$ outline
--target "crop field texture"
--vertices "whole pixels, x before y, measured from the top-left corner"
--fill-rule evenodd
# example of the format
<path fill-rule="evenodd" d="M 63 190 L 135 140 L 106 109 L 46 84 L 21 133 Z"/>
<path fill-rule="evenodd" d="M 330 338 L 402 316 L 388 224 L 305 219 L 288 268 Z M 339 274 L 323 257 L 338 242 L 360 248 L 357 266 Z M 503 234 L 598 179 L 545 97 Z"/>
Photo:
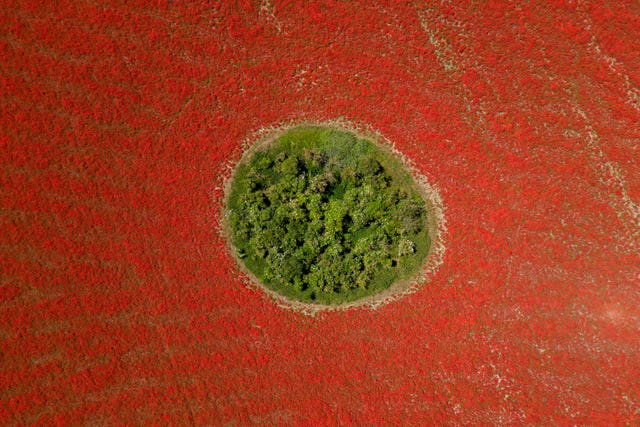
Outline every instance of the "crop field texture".
<path fill-rule="evenodd" d="M 0 0 L 0 425 L 639 425 L 640 419 L 640 5 L 637 1 L 497 2 L 246 1 L 242 2 L 39 2 Z M 248 143 L 267 128 L 295 122 L 343 120 L 382 134 L 441 195 L 446 223 L 443 263 L 417 291 L 375 309 L 358 308 L 307 315 L 279 306 L 240 272 L 220 232 L 224 184 Z"/>

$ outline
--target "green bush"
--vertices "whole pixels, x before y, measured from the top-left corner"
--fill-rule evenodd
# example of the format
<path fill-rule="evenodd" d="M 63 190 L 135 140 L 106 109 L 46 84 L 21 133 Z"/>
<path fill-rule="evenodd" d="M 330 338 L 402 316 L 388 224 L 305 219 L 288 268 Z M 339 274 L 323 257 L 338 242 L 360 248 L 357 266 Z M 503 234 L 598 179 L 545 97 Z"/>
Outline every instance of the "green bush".
<path fill-rule="evenodd" d="M 292 299 L 323 304 L 334 304 L 352 301 L 388 288 L 395 281 L 408 278 L 419 269 L 429 251 L 430 241 L 426 224 L 427 216 L 426 207 L 410 174 L 400 161 L 368 140 L 360 138 L 349 132 L 318 126 L 304 126 L 288 130 L 267 147 L 251 153 L 241 161 L 235 173 L 227 203 L 231 238 L 241 262 L 266 286 Z"/>

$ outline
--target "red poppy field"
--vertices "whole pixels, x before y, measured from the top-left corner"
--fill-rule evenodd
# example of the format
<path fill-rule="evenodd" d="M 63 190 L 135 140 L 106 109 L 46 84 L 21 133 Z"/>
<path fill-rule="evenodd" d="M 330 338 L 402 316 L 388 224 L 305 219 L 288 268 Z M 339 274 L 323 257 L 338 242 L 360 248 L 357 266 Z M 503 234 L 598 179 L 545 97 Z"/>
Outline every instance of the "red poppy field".
<path fill-rule="evenodd" d="M 0 425 L 638 425 L 640 418 L 640 6 L 638 2 L 341 2 L 246 1 L 242 2 L 37 2 L 2 0 L 0 20 Z M 260 291 L 247 286 L 219 231 L 224 183 L 248 142 L 263 129 L 288 123 L 341 120 L 381 133 L 440 192 L 446 223 L 443 263 L 415 292 L 375 309 L 361 308 L 307 315 L 281 307 Z"/>

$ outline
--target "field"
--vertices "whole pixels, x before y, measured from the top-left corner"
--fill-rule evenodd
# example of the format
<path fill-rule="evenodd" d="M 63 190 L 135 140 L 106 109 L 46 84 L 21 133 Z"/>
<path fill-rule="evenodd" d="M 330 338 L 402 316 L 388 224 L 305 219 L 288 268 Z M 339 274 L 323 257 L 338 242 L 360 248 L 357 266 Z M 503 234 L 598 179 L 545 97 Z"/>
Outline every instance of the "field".
<path fill-rule="evenodd" d="M 203 2 L 39 2 L 0 0 L 0 425 L 640 425 L 640 4 L 636 1 L 600 2 L 294 2 L 277 1 Z M 446 223 L 443 264 L 417 292 L 374 309 L 360 308 L 310 316 L 278 306 L 239 271 L 219 230 L 224 184 L 249 141 L 265 129 L 293 122 L 342 120 L 380 132 L 440 192 Z"/>

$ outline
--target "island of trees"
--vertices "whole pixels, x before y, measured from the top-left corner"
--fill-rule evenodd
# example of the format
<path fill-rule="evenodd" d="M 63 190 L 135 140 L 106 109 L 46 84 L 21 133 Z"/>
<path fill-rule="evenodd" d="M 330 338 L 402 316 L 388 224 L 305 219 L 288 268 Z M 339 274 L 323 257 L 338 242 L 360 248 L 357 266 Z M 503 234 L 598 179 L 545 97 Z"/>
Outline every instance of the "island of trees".
<path fill-rule="evenodd" d="M 227 217 L 232 241 L 237 257 L 262 284 L 286 297 L 305 302 L 323 304 L 337 304 L 356 300 L 387 288 L 397 280 L 407 279 L 420 268 L 429 250 L 430 240 L 426 224 L 426 207 L 410 174 L 399 159 L 367 139 L 361 138 L 350 132 L 319 126 L 304 126 L 290 129 L 268 144 L 245 155 L 235 171 L 227 201 Z"/>

